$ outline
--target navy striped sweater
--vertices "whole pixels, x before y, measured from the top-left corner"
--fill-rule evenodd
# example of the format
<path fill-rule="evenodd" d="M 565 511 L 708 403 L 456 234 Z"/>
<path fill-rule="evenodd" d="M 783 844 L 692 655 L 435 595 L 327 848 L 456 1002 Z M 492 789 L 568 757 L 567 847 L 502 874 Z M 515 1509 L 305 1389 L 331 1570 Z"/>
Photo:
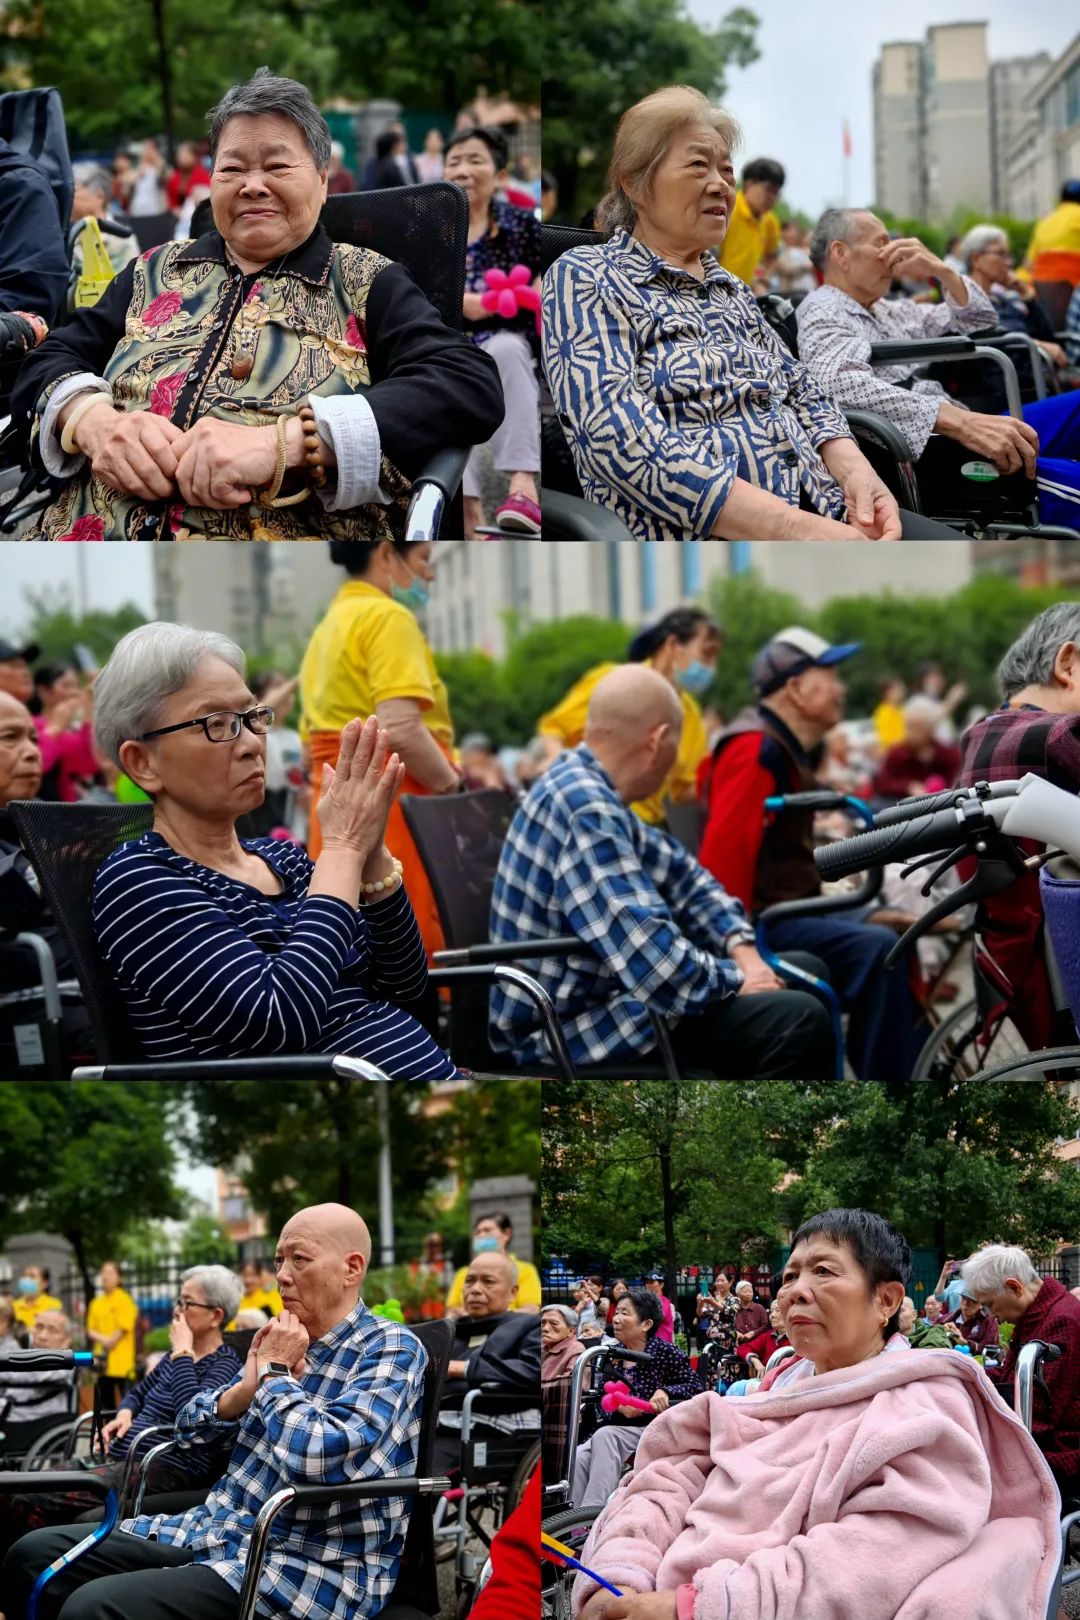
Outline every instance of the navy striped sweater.
<path fill-rule="evenodd" d="M 151 1059 L 216 1058 L 321 1052 L 362 1056 L 398 1079 L 454 1078 L 455 1065 L 402 1005 L 419 999 L 428 983 L 424 952 L 413 911 L 402 887 L 377 904 L 355 909 L 341 898 L 307 894 L 314 863 L 298 845 L 270 839 L 242 840 L 243 847 L 264 859 L 283 883 L 275 897 L 177 853 L 159 833 L 151 832 L 114 850 L 98 871 L 93 890 L 93 920 L 103 959 L 121 993 L 145 1056 Z"/>

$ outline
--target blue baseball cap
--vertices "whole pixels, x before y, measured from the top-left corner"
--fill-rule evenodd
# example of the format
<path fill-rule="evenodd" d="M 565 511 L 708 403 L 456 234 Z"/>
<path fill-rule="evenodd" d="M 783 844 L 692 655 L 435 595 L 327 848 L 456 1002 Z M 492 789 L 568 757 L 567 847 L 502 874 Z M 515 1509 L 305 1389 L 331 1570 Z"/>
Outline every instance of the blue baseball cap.
<path fill-rule="evenodd" d="M 842 662 L 861 650 L 861 643 L 831 645 L 823 638 L 803 627 L 793 626 L 778 633 L 756 654 L 751 671 L 751 682 L 757 697 L 764 697 L 779 689 L 791 679 L 812 667 L 829 667 Z"/>

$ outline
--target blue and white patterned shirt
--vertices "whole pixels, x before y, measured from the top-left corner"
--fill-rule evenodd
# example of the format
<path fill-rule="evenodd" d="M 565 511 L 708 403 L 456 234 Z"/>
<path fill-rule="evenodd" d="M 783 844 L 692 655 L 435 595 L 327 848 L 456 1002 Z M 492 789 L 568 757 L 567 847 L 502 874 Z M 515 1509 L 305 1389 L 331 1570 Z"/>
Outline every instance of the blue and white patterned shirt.
<path fill-rule="evenodd" d="M 780 342 L 762 316 L 748 286 L 704 254 L 705 281 L 669 264 L 639 240 L 620 230 L 605 244 L 574 249 L 561 256 L 544 277 L 543 340 L 547 377 L 586 498 L 614 510 L 639 540 L 678 540 L 708 538 L 738 477 L 797 507 L 801 500 L 819 515 L 843 519 L 844 497 L 817 452 L 826 441 L 852 437 L 842 413 Z"/>
<path fill-rule="evenodd" d="M 711 1001 L 738 993 L 744 975 L 726 955 L 728 945 L 753 938 L 742 906 L 665 831 L 645 823 L 620 801 L 610 777 L 586 745 L 561 753 L 516 811 L 504 845 L 493 891 L 491 940 L 543 939 L 574 934 L 584 942 L 580 955 L 529 962 L 529 970 L 552 996 L 574 1063 L 590 1064 L 649 1051 L 655 1044 L 646 1009 L 649 1005 L 671 1022 L 703 1010 Z M 490 1039 L 496 1051 L 513 1053 L 519 1065 L 545 1061 L 547 1050 L 533 1002 L 514 986 L 496 985 L 491 993 Z"/>
<path fill-rule="evenodd" d="M 951 400 L 939 382 L 917 377 L 917 364 L 907 363 L 884 367 L 871 367 L 870 350 L 873 343 L 929 338 L 954 333 L 966 335 L 997 326 L 997 315 L 989 299 L 971 278 L 963 276 L 968 295 L 967 305 L 959 305 L 946 293 L 941 304 L 917 304 L 907 298 L 878 300 L 869 310 L 835 286 L 822 286 L 801 302 L 796 311 L 800 356 L 821 386 L 845 406 L 876 412 L 901 429 L 915 458 L 921 455 L 933 430 L 941 403 Z"/>
<path fill-rule="evenodd" d="M 426 1351 L 409 1329 L 374 1316 L 362 1302 L 332 1330 L 309 1346 L 303 1378 L 268 1377 L 239 1421 L 227 1422 L 216 1415 L 221 1391 L 199 1393 L 179 1414 L 176 1431 L 183 1444 L 198 1445 L 235 1437 L 228 1471 L 209 1493 L 206 1503 L 177 1516 L 147 1515 L 123 1523 L 123 1531 L 192 1551 L 196 1564 L 207 1564 L 237 1592 L 242 1585 L 246 1550 L 254 1518 L 272 1493 L 287 1485 L 335 1485 L 416 1472 Z M 405 1498 L 398 1496 L 336 1505 L 285 1509 L 274 1522 L 259 1588 L 258 1613 L 298 1620 L 338 1620 L 346 1614 L 362 1620 L 384 1607 L 398 1575 L 409 1517 Z"/>

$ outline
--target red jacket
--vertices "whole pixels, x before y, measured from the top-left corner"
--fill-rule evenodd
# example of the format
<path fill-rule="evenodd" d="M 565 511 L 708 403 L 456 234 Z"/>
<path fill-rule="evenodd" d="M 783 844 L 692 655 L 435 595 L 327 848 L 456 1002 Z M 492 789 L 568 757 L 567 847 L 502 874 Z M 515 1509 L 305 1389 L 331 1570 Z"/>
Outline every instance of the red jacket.
<path fill-rule="evenodd" d="M 1043 1361 L 1042 1374 L 1049 1397 L 1036 1387 L 1033 1411 L 1033 1436 L 1060 1482 L 1080 1490 L 1080 1301 L 1053 1278 L 1046 1278 L 1024 1316 L 1015 1325 L 1005 1361 L 1000 1369 L 987 1369 L 994 1382 L 1010 1390 L 1017 1357 L 1023 1345 L 1037 1339 L 1061 1345 L 1063 1354 L 1057 1359 Z"/>
<path fill-rule="evenodd" d="M 900 799 L 922 791 L 922 787 L 914 784 L 925 784 L 928 778 L 940 777 L 947 787 L 953 785 L 960 767 L 961 755 L 959 748 L 935 742 L 929 762 L 922 758 L 906 743 L 897 744 L 886 752 L 874 780 L 874 790 L 880 797 Z"/>
<path fill-rule="evenodd" d="M 166 190 L 167 208 L 177 214 L 192 190 L 198 187 L 210 188 L 211 178 L 209 171 L 200 163 L 196 163 L 191 170 L 184 174 L 178 169 L 174 170 L 168 180 Z"/>
<path fill-rule="evenodd" d="M 469 1614 L 469 1620 L 520 1620 L 524 1617 L 538 1615 L 540 1611 L 540 1581 L 541 1475 L 539 1466 L 533 1473 L 518 1506 L 497 1533 L 491 1546 L 492 1574 Z"/>

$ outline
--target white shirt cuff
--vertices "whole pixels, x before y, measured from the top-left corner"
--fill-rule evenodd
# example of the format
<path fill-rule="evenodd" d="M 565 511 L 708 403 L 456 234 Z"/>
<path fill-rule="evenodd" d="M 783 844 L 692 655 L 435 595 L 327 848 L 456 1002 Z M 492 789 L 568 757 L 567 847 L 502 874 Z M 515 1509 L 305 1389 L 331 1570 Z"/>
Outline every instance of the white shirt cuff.
<path fill-rule="evenodd" d="M 56 387 L 50 397 L 41 420 L 39 432 L 38 448 L 45 470 L 54 477 L 69 478 L 78 472 L 87 460 L 81 452 L 69 455 L 62 451 L 60 444 L 61 430 L 57 421 L 59 413 L 77 395 L 93 391 L 102 392 L 111 398 L 112 390 L 108 382 L 94 374 L 82 373 L 63 380 Z"/>
<path fill-rule="evenodd" d="M 317 491 L 321 500 L 328 511 L 344 511 L 370 504 L 389 505 L 390 498 L 379 485 L 381 441 L 374 414 L 362 394 L 344 396 L 309 396 L 321 437 L 333 448 L 337 463 L 335 486 Z"/>

